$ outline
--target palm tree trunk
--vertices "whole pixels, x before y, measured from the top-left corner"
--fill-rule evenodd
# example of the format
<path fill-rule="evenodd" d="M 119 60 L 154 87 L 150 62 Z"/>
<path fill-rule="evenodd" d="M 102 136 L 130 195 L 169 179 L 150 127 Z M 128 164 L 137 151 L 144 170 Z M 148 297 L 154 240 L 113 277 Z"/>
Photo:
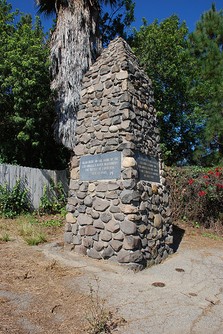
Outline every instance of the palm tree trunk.
<path fill-rule="evenodd" d="M 57 15 L 57 24 L 51 39 L 51 62 L 52 60 L 51 70 L 52 88 L 55 92 L 56 100 L 56 106 L 57 118 L 55 124 L 55 130 L 56 138 L 67 148 L 72 149 L 75 143 L 75 137 L 76 115 L 79 106 L 81 85 L 83 76 L 95 59 L 101 47 L 97 33 L 98 29 L 98 19 L 99 11 L 98 2 L 94 0 L 66 0 L 66 5 L 60 5 Z"/>

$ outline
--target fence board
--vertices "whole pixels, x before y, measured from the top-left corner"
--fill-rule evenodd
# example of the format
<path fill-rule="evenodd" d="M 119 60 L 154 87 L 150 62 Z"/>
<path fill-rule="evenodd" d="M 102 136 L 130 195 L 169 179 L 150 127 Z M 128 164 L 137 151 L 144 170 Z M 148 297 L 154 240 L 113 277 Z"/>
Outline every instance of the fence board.
<path fill-rule="evenodd" d="M 67 171 L 65 170 L 55 171 L 51 170 L 41 169 L 12 165 L 4 164 L 0 164 L 0 184 L 3 185 L 6 183 L 11 189 L 15 185 L 17 180 L 21 181 L 29 192 L 30 196 L 30 202 L 34 209 L 38 209 L 40 204 L 40 200 L 43 194 L 43 191 L 45 184 L 48 188 L 52 179 L 56 186 L 60 181 L 63 186 L 66 193 L 68 192 L 68 186 Z"/>

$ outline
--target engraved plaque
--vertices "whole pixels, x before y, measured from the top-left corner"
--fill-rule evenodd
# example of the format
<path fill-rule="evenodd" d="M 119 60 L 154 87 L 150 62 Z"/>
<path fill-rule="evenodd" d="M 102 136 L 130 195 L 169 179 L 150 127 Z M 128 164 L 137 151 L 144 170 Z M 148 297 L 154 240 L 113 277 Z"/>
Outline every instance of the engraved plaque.
<path fill-rule="evenodd" d="M 89 155 L 81 157 L 80 162 L 80 180 L 85 181 L 102 180 L 115 179 L 119 179 L 121 176 L 121 152 L 115 152 L 93 155 Z"/>
<path fill-rule="evenodd" d="M 155 182 L 160 183 L 160 178 L 159 161 L 155 157 L 149 156 L 143 154 L 137 153 L 135 157 L 138 165 L 139 179 L 151 182 Z"/>

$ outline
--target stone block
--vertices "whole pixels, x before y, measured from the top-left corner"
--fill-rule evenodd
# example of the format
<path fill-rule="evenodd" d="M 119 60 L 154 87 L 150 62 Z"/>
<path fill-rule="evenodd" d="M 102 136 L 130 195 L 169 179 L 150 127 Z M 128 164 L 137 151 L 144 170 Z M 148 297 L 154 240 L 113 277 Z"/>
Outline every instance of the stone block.
<path fill-rule="evenodd" d="M 106 241 L 107 242 L 111 240 L 112 239 L 112 235 L 111 232 L 107 231 L 103 231 L 100 233 L 100 237 L 102 241 Z"/>
<path fill-rule="evenodd" d="M 112 219 L 112 215 L 108 212 L 103 212 L 100 216 L 101 220 L 105 223 L 107 223 Z"/>
<path fill-rule="evenodd" d="M 120 251 L 121 247 L 122 249 L 123 242 L 118 240 L 112 240 L 110 243 L 111 246 L 114 250 L 116 252 Z"/>
<path fill-rule="evenodd" d="M 82 237 L 82 242 L 83 246 L 87 248 L 91 248 L 93 245 L 93 239 L 89 237 L 84 237 L 83 239 Z"/>
<path fill-rule="evenodd" d="M 95 259 L 102 259 L 102 257 L 99 252 L 96 251 L 96 249 L 92 248 L 88 250 L 87 251 L 87 255 L 92 258 Z"/>
<path fill-rule="evenodd" d="M 65 232 L 71 232 L 72 230 L 72 225 L 70 223 L 66 223 L 65 226 L 65 230 L 64 228 Z"/>
<path fill-rule="evenodd" d="M 125 215 L 122 213 L 114 213 L 114 216 L 115 220 L 119 221 L 123 221 L 125 219 Z"/>
<path fill-rule="evenodd" d="M 120 264 L 121 263 L 141 262 L 143 259 L 143 255 L 141 251 L 140 250 L 134 251 L 129 251 L 121 249 L 117 256 L 117 259 Z"/>
<path fill-rule="evenodd" d="M 138 249 L 141 245 L 141 240 L 138 236 L 134 236 L 130 235 L 129 236 L 125 236 L 124 238 L 123 247 L 124 249 L 129 250 Z"/>
<path fill-rule="evenodd" d="M 81 213 L 78 217 L 77 219 L 77 223 L 80 225 L 91 225 L 93 224 L 93 220 L 91 216 L 87 215 Z"/>
<path fill-rule="evenodd" d="M 104 229 L 105 227 L 101 219 L 96 219 L 95 221 L 94 219 L 93 226 L 97 229 Z"/>
<path fill-rule="evenodd" d="M 123 233 L 128 235 L 135 234 L 137 230 L 136 224 L 130 221 L 126 220 L 122 221 L 124 222 L 120 222 L 120 228 Z"/>
<path fill-rule="evenodd" d="M 94 249 L 98 252 L 99 252 L 104 249 L 104 247 L 105 243 L 101 241 L 95 241 L 94 244 Z"/>
<path fill-rule="evenodd" d="M 96 234 L 97 230 L 94 226 L 86 226 L 85 229 L 85 234 L 88 236 L 92 236 Z"/>
<path fill-rule="evenodd" d="M 124 238 L 124 233 L 121 231 L 118 232 L 113 234 L 113 239 L 116 240 L 122 241 Z"/>
<path fill-rule="evenodd" d="M 132 157 L 125 157 L 122 162 L 122 166 L 125 168 L 132 167 L 136 166 L 136 160 Z"/>
<path fill-rule="evenodd" d="M 159 228 L 161 227 L 162 223 L 162 216 L 159 214 L 155 214 L 154 217 L 154 227 Z"/>
<path fill-rule="evenodd" d="M 118 222 L 114 220 L 110 220 L 106 225 L 105 223 L 105 227 L 107 231 L 114 233 L 118 232 L 120 229 L 120 227 L 118 223 L 116 223 Z"/>
<path fill-rule="evenodd" d="M 76 217 L 74 217 L 72 213 L 67 213 L 66 215 L 66 219 L 67 223 L 72 223 L 70 224 L 75 223 L 76 223 L 77 220 Z"/>
<path fill-rule="evenodd" d="M 113 256 L 114 255 L 114 251 L 112 247 L 109 245 L 106 249 L 105 247 L 101 254 L 102 258 L 107 259 Z"/>
<path fill-rule="evenodd" d="M 81 243 L 81 238 L 78 234 L 78 236 L 73 236 L 72 244 L 73 243 L 75 245 L 80 245 Z"/>
<path fill-rule="evenodd" d="M 121 200 L 123 204 L 129 204 L 133 202 L 134 201 L 138 201 L 140 199 L 140 195 L 139 195 L 138 191 L 132 190 L 128 190 L 126 189 L 122 191 L 120 195 Z"/>
<path fill-rule="evenodd" d="M 70 225 L 72 226 L 72 233 L 76 235 L 78 230 L 78 226 L 79 225 L 75 224 Z"/>
<path fill-rule="evenodd" d="M 91 207 L 93 202 L 92 197 L 90 196 L 86 196 L 84 199 L 84 204 L 89 207 Z"/>
<path fill-rule="evenodd" d="M 106 210 L 110 205 L 110 202 L 109 201 L 98 198 L 96 198 L 93 202 L 93 208 L 97 211 L 101 211 L 101 212 Z"/>
<path fill-rule="evenodd" d="M 136 213 L 138 212 L 138 208 L 132 205 L 124 204 L 122 204 L 119 206 L 121 210 L 124 214 L 129 214 Z"/>
<path fill-rule="evenodd" d="M 71 232 L 65 232 L 64 235 L 64 242 L 69 244 L 73 242 L 73 233 Z"/>
<path fill-rule="evenodd" d="M 81 245 L 76 245 L 74 249 L 76 253 L 83 255 L 87 255 L 87 248 L 85 246 Z"/>

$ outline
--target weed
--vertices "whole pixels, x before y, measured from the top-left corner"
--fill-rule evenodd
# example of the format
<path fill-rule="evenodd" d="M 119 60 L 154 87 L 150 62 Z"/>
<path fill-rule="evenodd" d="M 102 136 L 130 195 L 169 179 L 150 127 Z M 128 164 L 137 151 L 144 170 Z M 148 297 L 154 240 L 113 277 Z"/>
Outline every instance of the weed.
<path fill-rule="evenodd" d="M 29 246 L 30 245 L 34 246 L 47 241 L 46 235 L 42 231 L 40 226 L 33 225 L 33 224 L 29 222 L 30 223 L 23 223 L 19 230 L 20 234 L 26 242 Z"/>
<path fill-rule="evenodd" d="M 92 285 L 91 284 L 89 285 L 90 293 L 90 297 L 89 312 L 86 318 L 89 324 L 88 333 L 91 334 L 108 334 L 119 325 L 125 323 L 125 319 L 121 318 L 113 320 L 113 315 L 112 313 L 105 310 L 105 301 L 100 299 L 99 296 L 99 281 L 96 277 L 95 279 L 96 283 L 96 289 L 93 289 Z"/>
<path fill-rule="evenodd" d="M 21 180 L 17 180 L 15 185 L 11 190 L 7 184 L 3 185 L 0 185 L 0 215 L 6 218 L 13 218 L 24 212 L 26 212 L 30 210 L 30 208 L 28 196 L 28 192 Z"/>
<path fill-rule="evenodd" d="M 5 232 L 0 239 L 1 241 L 6 242 L 10 241 L 10 237 L 8 233 Z"/>
<path fill-rule="evenodd" d="M 199 228 L 202 226 L 197 222 L 192 222 L 194 228 L 200 229 Z"/>
<path fill-rule="evenodd" d="M 42 223 L 43 226 L 48 227 L 59 227 L 63 224 L 62 223 L 61 219 L 51 219 L 49 220 L 48 220 Z"/>
<path fill-rule="evenodd" d="M 205 237 L 215 240 L 223 240 L 223 238 L 212 233 L 208 233 L 206 232 L 201 234 L 203 235 L 201 236 Z"/>
<path fill-rule="evenodd" d="M 66 195 L 62 184 L 60 181 L 56 186 L 53 181 L 52 179 L 48 188 L 45 184 L 43 191 L 43 194 L 40 200 L 40 204 L 39 211 L 40 214 L 46 213 L 50 214 L 55 213 L 62 213 L 66 204 Z"/>
<path fill-rule="evenodd" d="M 47 239 L 44 233 L 35 233 L 31 236 L 27 237 L 24 238 L 28 245 L 32 246 L 39 245 L 37 244 L 43 243 L 47 241 Z"/>

